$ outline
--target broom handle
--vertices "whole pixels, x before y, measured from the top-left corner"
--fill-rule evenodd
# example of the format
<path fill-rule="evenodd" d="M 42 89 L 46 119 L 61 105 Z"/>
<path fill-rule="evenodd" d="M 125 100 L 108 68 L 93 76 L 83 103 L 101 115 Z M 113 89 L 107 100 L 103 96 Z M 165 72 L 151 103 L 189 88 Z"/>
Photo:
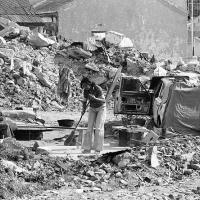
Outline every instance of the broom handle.
<path fill-rule="evenodd" d="M 83 112 L 79 120 L 74 129 L 74 132 L 76 130 L 79 124 L 82 119 L 82 118 L 85 113 L 88 106 L 90 102 L 89 101 L 86 105 L 85 111 Z"/>

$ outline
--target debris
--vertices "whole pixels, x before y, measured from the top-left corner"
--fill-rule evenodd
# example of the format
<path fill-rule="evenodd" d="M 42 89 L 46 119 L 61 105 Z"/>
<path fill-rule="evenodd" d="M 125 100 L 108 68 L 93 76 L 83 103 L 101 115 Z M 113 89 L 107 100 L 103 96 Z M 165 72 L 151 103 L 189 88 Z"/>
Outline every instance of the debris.
<path fill-rule="evenodd" d="M 128 182 L 122 179 L 121 178 L 120 183 L 122 183 L 124 185 L 128 185 Z"/>
<path fill-rule="evenodd" d="M 68 49 L 68 51 L 67 52 L 70 57 L 77 59 L 86 59 L 91 57 L 93 55 L 91 53 L 84 50 L 80 48 L 77 47 L 73 48 Z"/>
<path fill-rule="evenodd" d="M 103 182 L 101 184 L 101 190 L 103 191 L 107 191 L 107 187 L 108 187 L 107 183 Z"/>
<path fill-rule="evenodd" d="M 121 178 L 122 177 L 122 173 L 121 172 L 117 172 L 115 176 L 118 178 Z"/>
<path fill-rule="evenodd" d="M 148 151 L 149 151 L 149 157 L 151 165 L 151 167 L 156 168 L 159 166 L 159 161 L 157 155 L 157 146 L 155 146 L 151 147 Z"/>
<path fill-rule="evenodd" d="M 99 68 L 93 63 L 89 63 L 85 65 L 85 68 L 98 72 L 99 70 Z"/>
<path fill-rule="evenodd" d="M 101 188 L 95 187 L 91 188 L 92 191 L 101 191 Z"/>
<path fill-rule="evenodd" d="M 33 68 L 33 72 L 36 76 L 41 84 L 46 87 L 51 88 L 52 86 L 50 82 L 46 79 L 44 74 L 37 68 Z"/>
<path fill-rule="evenodd" d="M 1 47 L 5 45 L 6 45 L 6 40 L 2 37 L 0 35 L 0 45 Z"/>
<path fill-rule="evenodd" d="M 190 166 L 189 167 L 194 170 L 200 170 L 200 164 L 190 164 Z"/>
<path fill-rule="evenodd" d="M 119 42 L 119 47 L 122 48 L 133 48 L 133 43 L 130 38 L 124 37 L 120 43 Z"/>
<path fill-rule="evenodd" d="M 195 191 L 195 189 L 191 190 L 196 194 L 200 195 L 200 187 L 197 187 Z"/>
<path fill-rule="evenodd" d="M 167 71 L 160 66 L 157 66 L 156 69 L 155 69 L 153 74 L 155 75 L 153 76 L 166 76 L 167 75 Z"/>
<path fill-rule="evenodd" d="M 101 85 L 105 89 L 112 84 L 112 80 L 117 72 L 117 77 L 121 77 L 121 70 L 127 75 L 133 75 L 137 76 L 144 75 L 167 75 L 174 71 L 173 65 L 166 62 L 157 62 L 153 54 L 152 58 L 147 52 L 141 53 L 133 48 L 133 44 L 131 40 L 127 38 L 122 34 L 111 31 L 100 37 L 106 39 L 97 41 L 97 37 L 89 38 L 86 43 L 71 44 L 57 45 L 55 38 L 47 38 L 40 34 L 35 34 L 16 24 L 6 21 L 4 30 L 0 32 L 6 39 L 0 36 L 0 63 L 1 67 L 0 80 L 0 102 L 3 108 L 14 108 L 31 107 L 38 108 L 42 110 L 64 110 L 65 108 L 69 110 L 80 110 L 81 104 L 82 91 L 80 87 L 80 80 L 83 76 L 87 76 L 93 81 Z M 15 140 L 6 139 L 1 141 L 0 146 L 0 157 L 4 164 L 0 163 L 0 186 L 5 185 L 7 188 L 8 195 L 12 195 L 14 190 L 8 188 L 8 184 L 14 181 L 18 185 L 24 184 L 28 188 L 32 183 L 38 191 L 43 190 L 59 188 L 67 182 L 70 186 L 75 188 L 76 193 L 82 194 L 86 190 L 79 186 L 81 184 L 85 185 L 89 190 L 96 191 L 106 191 L 113 185 L 117 188 L 119 184 L 122 187 L 129 186 L 134 178 L 134 183 L 131 187 L 140 187 L 141 183 L 149 185 L 159 185 L 163 184 L 168 180 L 180 180 L 186 176 L 196 173 L 200 170 L 199 165 L 200 161 L 199 157 L 200 151 L 198 147 L 200 143 L 200 139 L 197 137 L 182 135 L 175 136 L 173 139 L 157 140 L 158 135 L 153 132 L 143 128 L 140 141 L 146 145 L 133 146 L 130 152 L 114 154 L 103 155 L 98 159 L 91 160 L 87 158 L 75 161 L 66 155 L 66 158 L 56 158 L 50 157 L 46 151 L 42 149 L 43 143 L 35 143 L 33 148 L 29 149 L 22 146 Z M 70 89 L 68 101 L 64 107 L 59 94 L 59 71 L 64 65 L 71 73 L 70 77 L 63 78 L 62 83 L 68 82 L 66 87 L 61 88 L 62 92 L 68 93 L 68 84 L 70 81 Z M 21 110 L 8 112 L 7 115 L 13 119 L 20 119 L 32 122 L 37 119 L 35 114 L 32 109 L 31 112 Z M 21 175 L 20 177 L 16 176 L 7 168 L 11 169 Z M 21 37 L 27 38 L 29 43 L 21 42 Z M 113 85 L 112 91 L 108 93 L 110 99 L 115 88 Z M 0 188 L 0 195 L 5 196 L 5 191 Z M 192 66 L 190 62 L 191 70 L 195 71 L 197 66 Z M 114 78 L 115 86 L 118 87 L 116 78 Z M 30 191 L 23 190 L 24 194 Z M 148 160 L 151 167 L 146 164 Z"/>
<path fill-rule="evenodd" d="M 142 140 L 141 141 L 148 144 L 150 142 L 156 142 L 159 137 L 155 132 L 151 130 L 152 131 L 147 130 L 149 131 L 143 133 L 142 138 Z"/>
<path fill-rule="evenodd" d="M 76 189 L 76 191 L 75 192 L 79 194 L 82 194 L 84 191 L 84 189 Z"/>
<path fill-rule="evenodd" d="M 45 38 L 42 34 L 34 32 L 33 31 L 30 35 L 29 33 L 28 40 L 28 41 L 32 46 L 37 47 L 46 47 L 50 45 L 52 45 L 56 42 L 54 40 L 47 38 Z"/>
<path fill-rule="evenodd" d="M 181 157 L 182 159 L 188 161 L 186 162 L 190 162 L 193 158 L 193 157 L 195 154 L 195 152 L 193 152 L 186 154 L 182 154 Z"/>
<path fill-rule="evenodd" d="M 20 31 L 20 26 L 17 24 L 5 18 L 0 17 L 0 24 L 4 29 L 0 31 L 0 36 L 4 37 L 7 36 L 9 37 L 11 34 L 14 35 L 19 35 Z"/>
<path fill-rule="evenodd" d="M 184 171 L 184 175 L 190 175 L 194 172 L 190 169 L 185 169 Z"/>
<path fill-rule="evenodd" d="M 121 43 L 125 36 L 123 36 L 125 35 L 114 31 L 108 31 L 106 34 L 105 38 L 106 42 L 110 43 L 108 44 L 119 45 Z"/>
<path fill-rule="evenodd" d="M 23 172 L 28 172 L 26 170 L 17 166 L 14 162 L 5 160 L 1 160 L 1 165 L 2 165 L 6 168 L 12 170 L 14 172 L 22 173 Z"/>
<path fill-rule="evenodd" d="M 95 175 L 94 171 L 89 170 L 89 171 L 86 172 L 86 175 L 91 177 Z"/>
<path fill-rule="evenodd" d="M 43 141 L 36 141 L 33 146 L 32 149 L 32 151 L 37 151 L 38 147 L 40 147 L 45 146 L 45 142 Z"/>
<path fill-rule="evenodd" d="M 123 168 L 127 166 L 129 164 L 132 157 L 130 153 L 126 152 L 125 153 L 117 155 L 113 158 L 113 162 L 119 166 L 119 168 Z"/>

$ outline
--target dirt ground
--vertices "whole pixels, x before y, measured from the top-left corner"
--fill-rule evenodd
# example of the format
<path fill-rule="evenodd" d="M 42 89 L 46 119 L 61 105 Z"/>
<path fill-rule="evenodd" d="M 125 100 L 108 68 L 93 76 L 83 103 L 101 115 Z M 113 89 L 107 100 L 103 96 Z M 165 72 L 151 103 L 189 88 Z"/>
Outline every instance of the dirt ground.
<path fill-rule="evenodd" d="M 187 200 L 200 199 L 200 191 L 196 188 L 200 187 L 200 177 L 198 174 L 194 176 L 185 176 L 182 180 L 174 182 L 174 181 L 170 179 L 170 174 L 168 180 L 164 183 L 160 183 L 159 185 L 155 186 L 145 184 L 141 184 L 137 188 L 134 183 L 134 178 L 130 179 L 133 187 L 129 186 L 117 186 L 116 189 L 106 188 L 101 191 L 94 191 L 97 189 L 93 188 L 94 189 L 84 188 L 85 187 L 75 189 L 71 187 L 70 182 L 63 187 L 58 190 L 49 190 L 42 193 L 35 194 L 34 196 L 27 196 L 23 198 L 16 200 L 38 200 L 42 199 L 51 200 L 87 200 L 103 200 L 101 199 L 110 200 L 119 200 L 117 199 L 128 200 L 136 199 L 147 200 L 153 199 L 162 200 L 160 199 L 166 200 L 170 199 L 175 200 Z M 65 118 L 73 119 L 77 121 L 80 117 L 80 113 L 71 113 L 67 112 L 63 113 L 57 112 L 40 112 L 39 115 L 49 124 L 57 124 L 57 120 Z M 45 132 L 44 135 L 43 142 L 45 142 L 45 145 L 60 145 L 60 143 L 51 140 L 56 137 L 61 137 L 65 135 L 67 131 L 53 131 L 51 132 Z M 106 123 L 109 123 L 113 121 L 117 121 L 120 123 L 121 116 L 114 116 L 112 110 L 108 110 L 107 116 Z M 31 146 L 35 141 L 23 141 L 22 143 L 27 146 Z M 83 118 L 82 125 L 87 123 L 87 113 Z M 116 182 L 112 183 L 116 185 Z"/>
<path fill-rule="evenodd" d="M 56 126 L 58 125 L 57 120 L 62 119 L 74 119 L 76 124 L 79 121 L 80 117 L 80 112 L 39 112 L 38 114 L 41 118 L 45 120 L 46 124 L 54 125 Z M 65 135 L 67 133 L 72 131 L 70 130 L 62 130 L 60 131 L 56 131 L 44 132 L 44 136 L 43 140 L 46 141 L 47 141 L 53 145 L 54 141 L 51 140 L 57 137 L 61 137 Z M 106 125 L 104 126 L 109 126 L 109 124 L 115 124 L 120 125 L 121 121 L 121 115 L 114 115 L 113 110 L 109 109 L 107 110 L 106 121 Z M 82 119 L 80 123 L 80 126 L 87 126 L 87 122 L 88 112 L 86 112 Z M 111 135 L 110 130 L 107 129 L 106 134 Z M 57 144 L 57 142 L 54 143 Z"/>
<path fill-rule="evenodd" d="M 62 119 L 72 119 L 76 121 L 78 121 L 80 117 L 81 113 L 81 111 L 79 112 L 75 111 L 77 112 L 58 112 L 54 111 L 50 112 L 39 111 L 38 114 L 40 117 L 46 121 L 46 123 L 51 124 L 57 124 L 57 120 Z M 112 121 L 115 120 L 120 120 L 121 118 L 121 116 L 119 115 L 114 115 L 113 110 L 111 109 L 107 109 L 106 122 Z M 86 112 L 82 119 L 82 124 L 87 122 L 87 118 L 88 112 Z"/>

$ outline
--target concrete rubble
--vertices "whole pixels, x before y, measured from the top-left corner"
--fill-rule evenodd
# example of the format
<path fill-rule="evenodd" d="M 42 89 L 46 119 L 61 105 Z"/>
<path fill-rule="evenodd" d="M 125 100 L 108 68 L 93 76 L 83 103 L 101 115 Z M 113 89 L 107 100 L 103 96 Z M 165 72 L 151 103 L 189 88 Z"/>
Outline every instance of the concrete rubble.
<path fill-rule="evenodd" d="M 1 83 L 0 106 L 6 108 L 13 108 L 20 105 L 31 107 L 36 101 L 41 110 L 60 110 L 67 109 L 71 110 L 78 109 L 80 106 L 81 91 L 79 86 L 80 80 L 83 76 L 87 76 L 106 89 L 119 66 L 126 62 L 124 58 L 125 54 L 128 54 L 132 58 L 136 58 L 139 54 L 132 48 L 113 47 L 110 43 L 104 44 L 100 41 L 97 43 L 94 39 L 97 50 L 93 51 L 89 51 L 83 48 L 83 46 L 78 46 L 72 43 L 62 45 L 38 33 L 33 32 L 10 21 L 3 22 L 4 27 L 4 32 L 0 34 L 1 38 L 0 54 L 1 62 L 1 73 L 0 77 Z M 63 102 L 58 93 L 59 83 L 59 67 L 57 64 L 64 62 L 66 67 L 72 70 L 72 74 L 69 78 L 70 86 L 66 93 L 69 93 Z M 110 47 L 106 49 L 106 45 Z M 130 69 L 130 74 L 133 73 Z M 65 107 L 62 106 L 63 103 Z"/>
<path fill-rule="evenodd" d="M 175 69 L 171 67 L 171 62 L 166 61 L 160 62 L 156 61 L 154 55 L 150 56 L 146 53 L 140 52 L 130 45 L 126 46 L 120 46 L 121 42 L 127 40 L 125 36 L 116 32 L 111 31 L 106 34 L 105 38 L 101 38 L 101 40 L 97 40 L 94 36 L 85 42 L 61 42 L 59 43 L 52 39 L 38 33 L 33 32 L 26 28 L 18 25 L 8 20 L 1 18 L 0 21 L 4 28 L 0 35 L 0 72 L 0 107 L 11 108 L 21 105 L 29 107 L 36 103 L 41 110 L 70 110 L 79 109 L 81 105 L 80 101 L 82 92 L 79 86 L 80 80 L 83 76 L 87 76 L 106 90 L 111 82 L 118 68 L 121 66 L 123 67 L 122 72 L 128 75 L 139 76 L 167 75 L 172 74 L 175 70 L 184 71 L 189 69 L 184 69 L 185 63 L 180 61 Z M 71 70 L 70 75 L 59 83 L 59 71 L 62 68 L 67 68 Z M 198 72 L 199 68 L 199 62 L 192 63 L 187 64 L 194 66 L 193 71 Z"/>
<path fill-rule="evenodd" d="M 106 35 L 100 38 L 92 37 L 82 43 L 72 42 L 59 43 L 54 39 L 31 31 L 14 23 L 0 18 L 0 23 L 4 28 L 0 33 L 0 107 L 11 109 L 18 107 L 38 107 L 41 111 L 56 110 L 62 111 L 67 110 L 80 110 L 82 94 L 80 83 L 81 78 L 86 76 L 101 86 L 106 91 L 119 67 L 122 67 L 122 73 L 139 77 L 144 76 L 152 77 L 156 75 L 163 76 L 177 74 L 190 70 L 196 73 L 200 72 L 200 65 L 196 58 L 187 64 L 180 59 L 175 65 L 169 60 L 157 61 L 153 54 L 149 57 L 148 53 L 143 53 L 134 48 L 130 40 L 122 34 L 111 31 Z M 119 188 L 136 189 L 146 186 L 158 185 L 163 186 L 200 174 L 200 137 L 175 135 L 173 138 L 158 140 L 158 135 L 151 131 L 146 129 L 141 139 L 142 145 L 132 145 L 130 151 L 107 153 L 98 157 L 94 156 L 73 160 L 69 155 L 64 158 L 50 157 L 46 151 L 39 151 L 40 143 L 35 143 L 33 148 L 26 148 L 13 139 L 2 140 L 0 144 L 0 198 L 5 199 L 27 195 L 27 199 L 31 196 L 48 189 L 57 189 L 65 185 L 76 190 L 78 194 L 90 191 L 112 191 Z M 195 81 L 190 82 L 194 85 L 199 85 L 199 78 Z M 196 195 L 200 194 L 200 189 L 192 191 Z M 35 115 L 31 114 L 26 118 L 35 119 Z M 63 72 L 66 76 L 62 77 Z"/>
<path fill-rule="evenodd" d="M 32 151 L 36 149 L 25 148 L 13 139 L 8 139 L 3 141 L 0 145 L 1 170 L 0 177 L 1 185 L 5 186 L 0 191 L 1 198 L 6 198 L 15 196 L 30 195 L 37 194 L 38 191 L 46 189 L 58 189 L 64 185 L 77 190 L 77 193 L 92 191 L 111 191 L 122 188 L 133 190 L 134 187 L 136 190 L 145 186 L 162 186 L 174 183 L 196 175 L 200 172 L 200 151 L 198 147 L 200 141 L 200 137 L 184 136 L 178 135 L 172 138 L 158 141 L 150 145 L 133 147 L 131 150 L 107 153 L 99 156 L 87 156 L 78 160 L 74 160 L 67 156 L 64 158 L 50 157 L 44 152 Z M 8 186 L 11 180 L 13 182 L 13 186 Z M 18 189 L 14 186 L 18 183 Z M 196 196 L 196 190 L 192 193 Z"/>

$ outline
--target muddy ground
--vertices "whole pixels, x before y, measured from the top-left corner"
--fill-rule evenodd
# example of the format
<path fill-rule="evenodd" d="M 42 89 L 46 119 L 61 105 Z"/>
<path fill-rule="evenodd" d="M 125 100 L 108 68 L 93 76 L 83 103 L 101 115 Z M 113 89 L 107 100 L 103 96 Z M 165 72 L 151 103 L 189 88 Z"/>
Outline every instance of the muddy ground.
<path fill-rule="evenodd" d="M 95 189 L 91 190 L 83 186 L 79 188 L 72 188 L 69 182 L 63 187 L 57 190 L 49 190 L 42 193 L 40 191 L 37 195 L 37 191 L 33 196 L 26 196 L 20 199 L 27 200 L 38 200 L 42 199 L 51 200 L 59 200 L 63 199 L 70 200 L 84 200 L 88 199 L 93 200 L 99 200 L 103 199 L 112 200 L 125 199 L 123 200 L 136 199 L 140 199 L 144 200 L 153 199 L 164 199 L 162 200 L 173 199 L 180 200 L 185 199 L 187 200 L 200 199 L 200 190 L 197 188 L 200 187 L 200 177 L 198 173 L 194 173 L 196 174 L 186 176 L 180 180 L 173 181 L 170 177 L 170 173 L 167 180 L 163 183 L 157 185 L 145 184 L 141 183 L 141 184 L 137 186 L 135 185 L 137 181 L 134 181 L 134 177 L 131 178 L 131 174 L 129 181 L 132 183 L 127 186 L 121 184 L 116 181 L 112 182 L 114 187 L 116 183 L 116 189 L 110 188 L 109 187 L 105 188 L 101 191 L 94 191 Z M 57 119 L 68 118 L 78 120 L 80 116 L 80 113 L 58 112 L 40 112 L 39 115 L 49 124 L 57 124 Z M 66 131 L 54 131 L 52 132 L 45 132 L 43 140 L 46 145 L 61 145 L 61 143 L 53 141 L 53 138 L 60 137 L 65 135 Z M 107 114 L 106 124 L 112 123 L 112 122 L 116 123 L 121 122 L 121 116 L 114 116 L 113 111 L 109 110 Z M 21 141 L 22 144 L 26 146 L 30 146 L 36 141 Z M 87 113 L 83 118 L 82 125 L 85 125 L 87 122 Z M 159 176 L 158 179 L 159 182 Z"/>

